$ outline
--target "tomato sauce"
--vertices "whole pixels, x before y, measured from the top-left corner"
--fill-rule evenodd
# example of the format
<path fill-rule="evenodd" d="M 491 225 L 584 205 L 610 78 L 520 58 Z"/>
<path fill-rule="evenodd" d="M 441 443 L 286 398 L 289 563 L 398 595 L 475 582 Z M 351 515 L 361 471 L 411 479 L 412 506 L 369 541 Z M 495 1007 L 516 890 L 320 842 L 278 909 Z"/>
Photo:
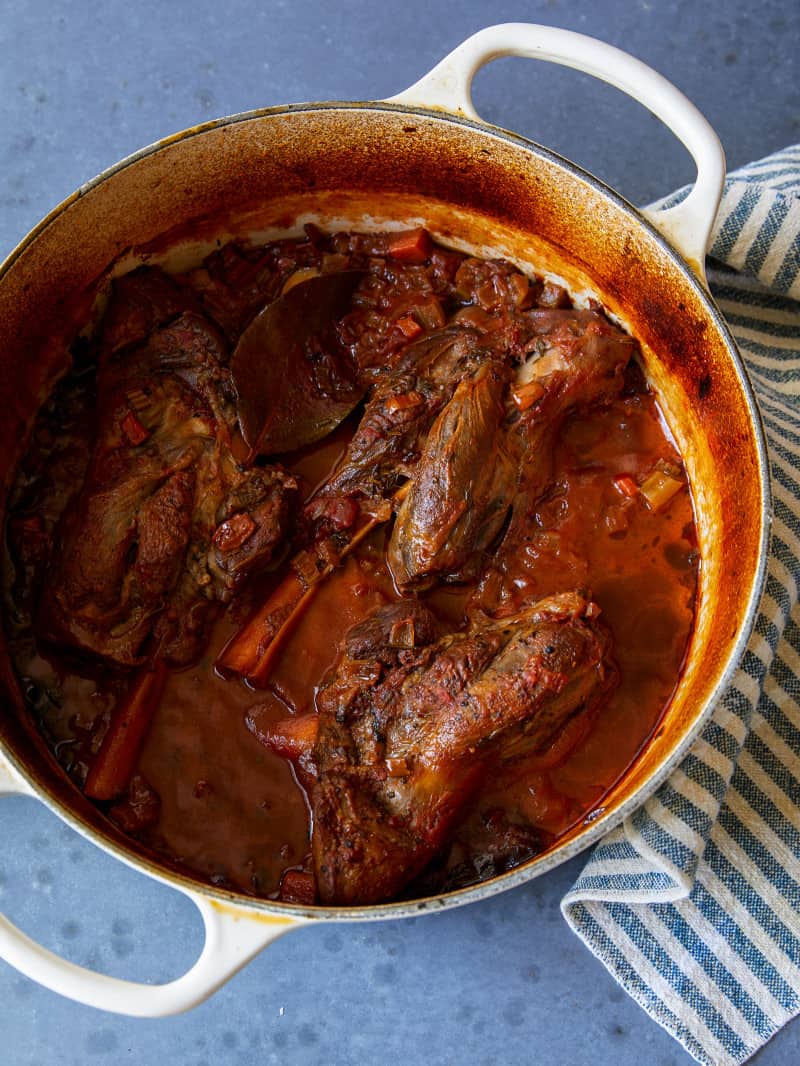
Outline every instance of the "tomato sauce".
<path fill-rule="evenodd" d="M 567 416 L 555 441 L 553 473 L 547 490 L 526 519 L 523 549 L 503 565 L 510 608 L 565 589 L 584 588 L 590 592 L 611 631 L 620 683 L 596 714 L 575 716 L 547 750 L 506 759 L 482 785 L 456 832 L 451 851 L 467 854 L 497 811 L 537 832 L 542 849 L 602 806 L 603 798 L 653 733 L 677 683 L 692 628 L 699 561 L 691 498 L 678 454 L 652 394 L 641 381 L 606 404 Z M 344 632 L 376 607 L 399 598 L 384 558 L 389 528 L 379 526 L 325 580 L 286 646 L 266 690 L 257 692 L 238 679 L 224 679 L 213 668 L 220 651 L 277 578 L 260 580 L 218 618 L 201 661 L 171 672 L 138 761 L 137 771 L 159 799 L 158 814 L 133 830 L 140 847 L 207 880 L 256 895 L 276 898 L 285 870 L 308 868 L 311 807 L 290 763 L 263 745 L 257 735 L 282 719 L 314 711 L 316 691 L 338 659 Z M 112 713 L 129 685 L 129 675 L 112 667 L 38 645 L 32 634 L 36 583 L 43 567 L 33 527 L 26 531 L 27 557 L 5 562 L 8 637 L 27 703 L 64 769 L 82 786 Z M 64 507 L 64 496 L 80 478 L 90 386 L 69 382 L 41 418 L 16 491 L 17 508 L 27 513 L 33 504 L 51 525 Z M 300 478 L 307 496 L 330 475 L 345 450 L 355 423 L 351 418 L 326 439 L 282 460 L 286 469 Z M 441 585 L 420 596 L 448 630 L 464 626 L 471 587 Z M 663 506 L 652 508 L 643 494 L 627 494 L 625 477 L 639 483 L 660 462 L 678 473 L 682 485 Z M 56 410 L 60 444 L 53 443 Z"/>

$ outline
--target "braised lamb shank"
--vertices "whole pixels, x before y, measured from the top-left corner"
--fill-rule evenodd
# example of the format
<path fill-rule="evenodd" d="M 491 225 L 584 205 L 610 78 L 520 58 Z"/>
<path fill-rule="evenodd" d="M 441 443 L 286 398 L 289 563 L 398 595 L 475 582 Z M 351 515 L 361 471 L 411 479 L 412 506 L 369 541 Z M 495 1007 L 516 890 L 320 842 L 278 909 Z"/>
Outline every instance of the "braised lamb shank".
<path fill-rule="evenodd" d="M 490 767 L 512 741 L 514 755 L 544 747 L 571 715 L 596 705 L 615 681 L 607 631 L 597 620 L 597 607 L 576 591 L 545 599 L 509 617 L 435 640 L 436 623 L 421 604 L 395 604 L 380 610 L 348 636 L 345 655 L 332 678 L 318 695 L 319 730 L 313 756 L 316 778 L 310 790 L 313 813 L 313 857 L 317 892 L 321 902 L 347 905 L 373 903 L 392 898 L 432 860 Z"/>
<path fill-rule="evenodd" d="M 203 648 L 209 616 L 216 600 L 226 600 L 242 575 L 268 563 L 286 535 L 298 487 L 295 480 L 277 467 L 242 472 L 230 452 L 231 434 L 235 419 L 226 341 L 211 321 L 190 308 L 192 301 L 159 271 L 145 269 L 123 277 L 116 287 L 105 323 L 97 375 L 97 414 L 95 440 L 83 486 L 65 511 L 40 612 L 46 637 L 129 667 L 143 660 L 145 642 L 152 636 L 150 653 L 180 666 L 196 658 Z"/>
<path fill-rule="evenodd" d="M 624 371 L 636 348 L 635 342 L 594 311 L 556 310 L 528 311 L 515 316 L 516 334 L 511 349 L 497 349 L 471 378 L 464 378 L 432 426 L 413 474 L 410 491 L 399 509 L 387 555 L 396 584 L 403 590 L 421 589 L 439 580 L 465 582 L 492 565 L 485 557 L 511 512 L 511 523 L 497 554 L 519 551 L 522 525 L 549 481 L 555 439 L 569 412 L 609 400 L 622 389 Z M 495 341 L 506 339 L 504 334 L 496 334 Z"/>

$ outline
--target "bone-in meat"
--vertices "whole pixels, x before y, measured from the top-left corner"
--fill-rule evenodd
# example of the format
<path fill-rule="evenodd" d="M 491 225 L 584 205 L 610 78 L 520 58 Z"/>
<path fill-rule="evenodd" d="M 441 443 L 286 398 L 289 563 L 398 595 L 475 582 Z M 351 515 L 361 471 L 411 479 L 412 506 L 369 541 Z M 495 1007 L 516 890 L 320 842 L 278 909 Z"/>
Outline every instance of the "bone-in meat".
<path fill-rule="evenodd" d="M 279 469 L 245 473 L 239 469 L 229 448 L 235 416 L 227 367 L 227 344 L 217 329 L 197 312 L 185 311 L 161 323 L 180 309 L 181 293 L 173 283 L 142 270 L 122 281 L 109 309 L 98 368 L 95 440 L 83 485 L 64 513 L 39 613 L 44 634 L 52 641 L 86 651 L 127 667 L 141 661 L 149 637 L 154 641 L 148 652 L 179 665 L 194 660 L 202 651 L 207 625 L 217 600 L 225 599 L 244 573 L 269 563 L 288 531 L 297 482 Z M 224 534 L 238 520 L 237 543 Z"/>
<path fill-rule="evenodd" d="M 636 342 L 594 311 L 558 310 L 535 310 L 524 316 L 532 334 L 527 358 L 518 369 L 513 387 L 512 402 L 516 412 L 508 426 L 508 446 L 518 455 L 518 473 L 509 525 L 498 548 L 485 562 L 478 587 L 472 597 L 471 608 L 492 614 L 515 609 L 514 582 L 507 576 L 513 571 L 515 558 L 524 547 L 537 500 L 552 478 L 554 444 L 562 424 L 571 412 L 608 402 L 622 391 L 626 368 L 637 349 Z"/>
<path fill-rule="evenodd" d="M 506 442 L 502 427 L 505 417 L 504 394 L 511 371 L 500 363 L 486 362 L 473 377 L 461 381 L 451 399 L 430 430 L 408 494 L 398 512 L 388 550 L 388 561 L 398 588 L 419 587 L 438 577 L 461 581 L 474 577 L 483 552 L 495 540 L 506 518 L 517 484 L 517 463 Z"/>
<path fill-rule="evenodd" d="M 345 658 L 318 698 L 320 720 L 315 752 L 317 778 L 312 787 L 314 869 L 321 901 L 346 905 L 378 902 L 395 896 L 436 855 L 492 760 L 501 758 L 504 745 L 513 739 L 515 755 L 524 747 L 534 751 L 548 743 L 565 721 L 580 709 L 591 707 L 608 691 L 616 676 L 610 659 L 608 631 L 596 619 L 596 607 L 577 591 L 543 600 L 507 618 L 443 638 L 420 649 L 397 652 L 393 666 L 386 666 L 386 650 L 365 660 Z"/>

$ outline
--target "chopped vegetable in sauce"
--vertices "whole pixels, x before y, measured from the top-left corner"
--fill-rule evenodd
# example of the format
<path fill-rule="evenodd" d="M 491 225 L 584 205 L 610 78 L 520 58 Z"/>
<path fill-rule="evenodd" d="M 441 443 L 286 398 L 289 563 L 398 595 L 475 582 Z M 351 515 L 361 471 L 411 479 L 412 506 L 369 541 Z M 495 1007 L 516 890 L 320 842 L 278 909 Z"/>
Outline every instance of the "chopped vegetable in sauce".
<path fill-rule="evenodd" d="M 326 233 L 309 225 L 305 237 L 257 246 L 230 242 L 183 275 L 145 266 L 114 280 L 105 316 L 85 353 L 42 408 L 17 477 L 6 529 L 5 590 L 10 643 L 27 705 L 65 771 L 138 846 L 217 885 L 294 904 L 362 904 L 458 889 L 530 860 L 594 811 L 654 730 L 677 682 L 691 630 L 699 561 L 687 477 L 640 369 L 638 345 L 595 306 L 575 309 L 564 287 L 499 260 L 478 259 L 437 245 L 424 228 L 380 234 Z M 237 372 L 237 354 L 247 348 L 247 376 Z"/>

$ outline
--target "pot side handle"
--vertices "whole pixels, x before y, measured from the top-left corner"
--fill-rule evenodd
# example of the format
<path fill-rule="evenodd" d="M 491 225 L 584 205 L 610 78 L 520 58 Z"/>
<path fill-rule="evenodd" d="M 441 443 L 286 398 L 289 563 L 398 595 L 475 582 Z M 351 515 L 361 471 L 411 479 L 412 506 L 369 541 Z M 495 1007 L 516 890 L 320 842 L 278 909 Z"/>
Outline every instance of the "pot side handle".
<path fill-rule="evenodd" d="M 445 111 L 480 121 L 472 103 L 471 86 L 475 75 L 486 63 L 503 56 L 518 56 L 552 62 L 587 73 L 618 88 L 644 106 L 660 119 L 687 148 L 697 166 L 697 176 L 691 191 L 681 203 L 663 210 L 643 210 L 643 215 L 679 251 L 705 285 L 705 255 L 724 186 L 725 158 L 718 136 L 699 110 L 668 80 L 641 61 L 613 46 L 584 35 L 554 27 L 523 23 L 507 23 L 487 27 L 467 39 L 411 87 L 386 102 Z"/>
<path fill-rule="evenodd" d="M 124 980 L 104 975 L 67 961 L 38 944 L 0 913 L 0 957 L 32 980 L 61 995 L 85 1005 L 120 1014 L 150 1018 L 167 1016 L 185 1011 L 203 1002 L 270 943 L 303 923 L 301 919 L 266 915 L 231 904 L 216 902 L 188 889 L 182 889 L 201 913 L 205 929 L 205 943 L 195 964 L 181 977 L 168 983 L 152 985 Z M 36 794 L 0 756 L 0 796 Z"/>

